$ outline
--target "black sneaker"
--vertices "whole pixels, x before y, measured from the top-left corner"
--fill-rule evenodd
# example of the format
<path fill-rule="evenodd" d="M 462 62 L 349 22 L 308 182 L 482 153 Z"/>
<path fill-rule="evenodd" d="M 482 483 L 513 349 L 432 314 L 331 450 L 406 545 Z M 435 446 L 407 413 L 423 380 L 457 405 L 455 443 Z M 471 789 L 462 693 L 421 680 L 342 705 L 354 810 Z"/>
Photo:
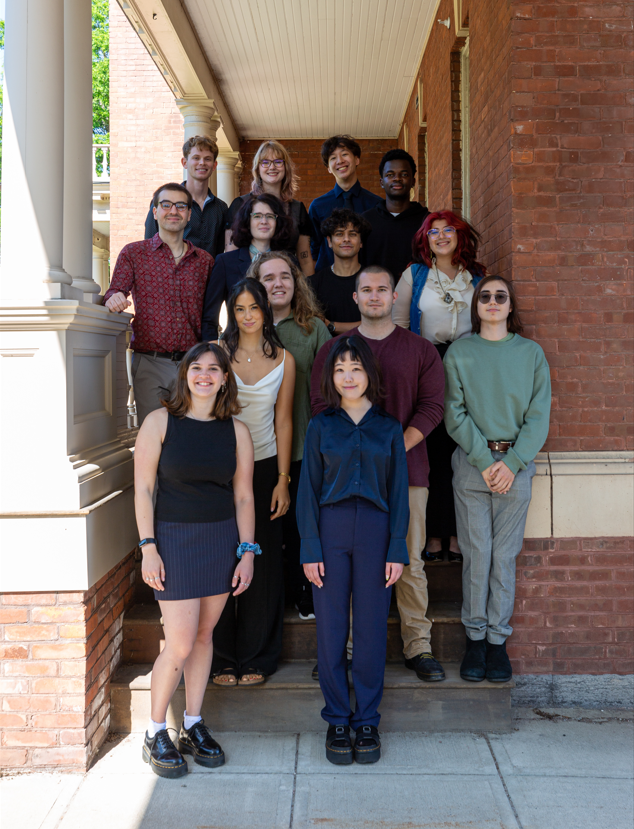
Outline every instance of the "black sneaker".
<path fill-rule="evenodd" d="M 302 620 L 314 620 L 315 616 L 312 593 L 312 590 L 303 590 L 299 599 L 295 606 L 299 613 L 299 618 Z"/>
<path fill-rule="evenodd" d="M 182 724 L 179 736 L 179 749 L 184 754 L 193 755 L 195 763 L 205 767 L 212 768 L 224 765 L 225 761 L 225 755 L 219 744 L 212 738 L 210 730 L 201 719 L 188 730 Z"/>
<path fill-rule="evenodd" d="M 354 758 L 354 754 L 350 734 L 350 730 L 348 725 L 330 725 L 327 732 L 326 743 L 326 759 L 333 764 L 340 765 L 345 765 L 352 764 Z"/>
<path fill-rule="evenodd" d="M 486 680 L 493 682 L 508 682 L 512 677 L 512 667 L 506 651 L 506 642 L 499 644 L 493 644 L 487 641 L 486 644 Z"/>
<path fill-rule="evenodd" d="M 354 758 L 357 763 L 364 764 L 369 764 L 377 762 L 380 758 L 381 754 L 381 746 L 379 733 L 376 727 L 367 725 L 356 728 L 354 748 Z"/>
<path fill-rule="evenodd" d="M 441 681 L 445 679 L 445 674 L 444 670 L 438 661 L 433 656 L 431 652 L 424 652 L 410 659 L 405 659 L 405 667 L 416 672 L 418 678 L 428 682 Z"/>
<path fill-rule="evenodd" d="M 177 750 L 169 736 L 167 729 L 162 729 L 151 739 L 146 731 L 142 754 L 144 762 L 148 763 L 156 775 L 166 778 L 178 778 L 188 774 L 187 764 L 181 753 Z"/>
<path fill-rule="evenodd" d="M 485 639 L 479 640 L 471 640 L 467 635 L 466 640 L 466 651 L 460 667 L 460 675 L 462 679 L 474 682 L 479 682 L 484 680 L 486 675 L 486 658 L 487 648 Z"/>

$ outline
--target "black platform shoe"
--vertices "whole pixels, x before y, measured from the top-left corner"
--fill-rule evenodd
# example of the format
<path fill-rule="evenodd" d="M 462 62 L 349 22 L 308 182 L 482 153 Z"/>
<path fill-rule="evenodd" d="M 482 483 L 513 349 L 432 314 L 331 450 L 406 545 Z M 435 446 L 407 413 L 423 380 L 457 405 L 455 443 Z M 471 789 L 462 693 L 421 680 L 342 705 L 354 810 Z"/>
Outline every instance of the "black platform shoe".
<path fill-rule="evenodd" d="M 377 762 L 380 758 L 381 754 L 381 744 L 378 729 L 374 726 L 366 726 L 360 727 L 356 730 L 354 748 L 354 757 L 356 762 L 362 764 L 369 764 Z"/>
<path fill-rule="evenodd" d="M 499 644 L 486 643 L 486 680 L 493 682 L 508 682 L 512 677 L 512 667 L 506 651 L 506 642 Z"/>
<path fill-rule="evenodd" d="M 415 671 L 418 678 L 428 682 L 441 681 L 445 679 L 445 672 L 441 665 L 433 656 L 430 652 L 426 652 L 417 655 L 410 659 L 405 659 L 404 663 L 407 668 Z"/>
<path fill-rule="evenodd" d="M 146 731 L 142 754 L 144 762 L 149 763 L 154 773 L 161 777 L 168 778 L 178 778 L 188 774 L 187 764 L 181 753 L 177 750 L 169 736 L 167 729 L 162 729 L 151 739 Z"/>
<path fill-rule="evenodd" d="M 466 640 L 466 651 L 460 667 L 460 675 L 463 679 L 476 682 L 483 681 L 487 675 L 487 645 L 485 639 L 479 640 L 471 640 L 467 635 Z"/>
<path fill-rule="evenodd" d="M 349 726 L 345 725 L 332 725 L 328 728 L 326 740 L 326 757 L 329 762 L 336 765 L 348 765 L 353 763 L 353 749 L 350 734 Z"/>
<path fill-rule="evenodd" d="M 225 756 L 221 747 L 211 736 L 211 732 L 201 719 L 188 730 L 182 724 L 179 736 L 179 749 L 184 754 L 193 755 L 195 763 L 205 767 L 212 768 L 224 765 L 225 761 Z"/>

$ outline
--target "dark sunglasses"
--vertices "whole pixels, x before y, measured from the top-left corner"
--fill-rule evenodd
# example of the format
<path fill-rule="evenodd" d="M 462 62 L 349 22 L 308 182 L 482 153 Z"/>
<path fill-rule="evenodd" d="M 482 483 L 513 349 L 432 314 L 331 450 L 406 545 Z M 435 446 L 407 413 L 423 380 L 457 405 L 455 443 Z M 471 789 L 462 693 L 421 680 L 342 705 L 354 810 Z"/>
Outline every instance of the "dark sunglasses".
<path fill-rule="evenodd" d="M 479 293 L 478 301 L 482 304 L 487 304 L 491 301 L 491 297 L 494 296 L 495 302 L 499 305 L 504 305 L 507 301 L 509 299 L 509 295 L 505 292 L 501 291 L 496 291 L 493 295 L 490 291 L 484 290 Z"/>

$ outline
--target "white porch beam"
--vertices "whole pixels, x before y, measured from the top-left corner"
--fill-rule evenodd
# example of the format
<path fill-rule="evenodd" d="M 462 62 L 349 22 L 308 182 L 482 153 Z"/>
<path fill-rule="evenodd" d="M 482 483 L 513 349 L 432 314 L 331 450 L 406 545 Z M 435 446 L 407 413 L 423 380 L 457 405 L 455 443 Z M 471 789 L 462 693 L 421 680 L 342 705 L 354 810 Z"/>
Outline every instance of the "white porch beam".
<path fill-rule="evenodd" d="M 192 102 L 205 99 L 212 102 L 221 121 L 222 137 L 232 151 L 239 151 L 239 135 L 199 41 L 180 0 L 118 0 L 120 6 L 137 34 L 144 44 L 176 98 Z"/>

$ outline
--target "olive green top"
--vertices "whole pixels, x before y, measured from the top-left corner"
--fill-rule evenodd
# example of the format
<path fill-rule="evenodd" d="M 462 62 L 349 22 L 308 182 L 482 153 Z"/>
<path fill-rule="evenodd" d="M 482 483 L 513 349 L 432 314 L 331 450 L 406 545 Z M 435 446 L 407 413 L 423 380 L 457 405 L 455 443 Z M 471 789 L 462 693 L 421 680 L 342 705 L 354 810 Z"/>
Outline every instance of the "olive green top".
<path fill-rule="evenodd" d="M 316 355 L 324 343 L 330 340 L 331 336 L 323 321 L 317 317 L 311 318 L 312 330 L 310 334 L 297 324 L 292 313 L 277 323 L 276 330 L 283 345 L 293 355 L 296 365 L 296 374 L 293 409 L 293 420 L 292 461 L 302 460 L 305 436 L 311 416 L 310 397 L 311 372 Z"/>

